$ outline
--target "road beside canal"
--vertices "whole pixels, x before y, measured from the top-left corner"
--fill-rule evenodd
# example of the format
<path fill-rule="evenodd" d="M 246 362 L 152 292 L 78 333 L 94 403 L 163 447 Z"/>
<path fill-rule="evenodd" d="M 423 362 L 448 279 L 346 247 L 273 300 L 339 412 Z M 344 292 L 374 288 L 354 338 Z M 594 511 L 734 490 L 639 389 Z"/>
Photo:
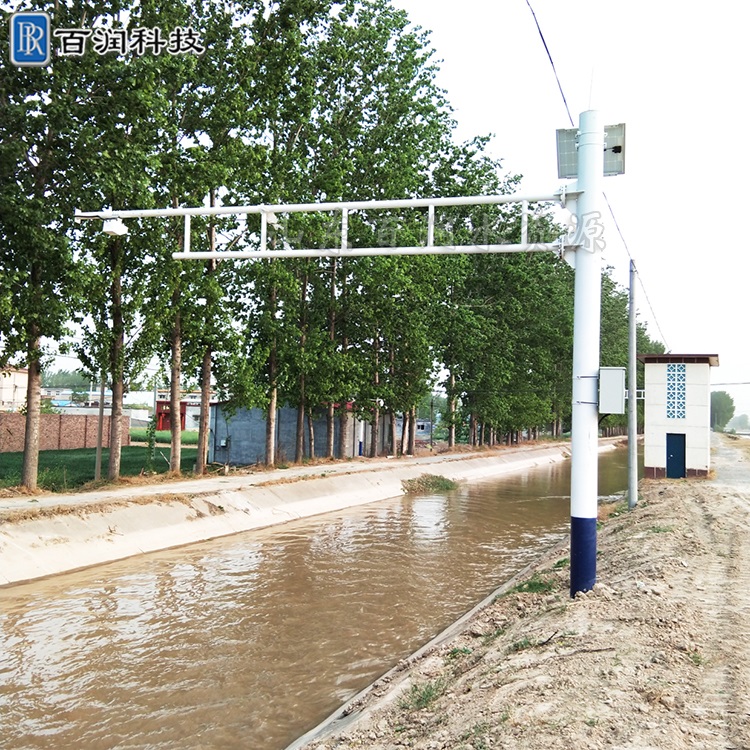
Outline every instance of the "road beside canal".
<path fill-rule="evenodd" d="M 569 599 L 566 550 L 541 564 L 527 585 L 510 589 L 476 613 L 455 634 L 401 665 L 354 701 L 314 739 L 290 746 L 310 750 L 390 750 L 403 747 L 445 750 L 610 748 L 713 749 L 750 748 L 750 453 L 747 445 L 714 435 L 714 479 L 643 481 L 639 505 L 633 512 L 621 508 L 604 523 L 599 535 L 598 582 L 593 592 Z"/>

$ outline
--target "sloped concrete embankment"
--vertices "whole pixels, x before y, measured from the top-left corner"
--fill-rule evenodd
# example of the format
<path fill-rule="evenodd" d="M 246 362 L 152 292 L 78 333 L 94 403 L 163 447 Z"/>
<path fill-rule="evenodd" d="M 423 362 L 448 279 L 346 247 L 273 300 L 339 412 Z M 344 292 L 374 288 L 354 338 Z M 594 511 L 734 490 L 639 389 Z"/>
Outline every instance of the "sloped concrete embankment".
<path fill-rule="evenodd" d="M 566 459 L 570 455 L 567 444 L 467 457 L 452 457 L 429 464 L 394 461 L 392 468 L 326 476 L 325 471 L 312 478 L 291 477 L 287 480 L 265 484 L 257 483 L 233 489 L 201 493 L 128 495 L 95 503 L 67 503 L 61 498 L 61 505 L 0 513 L 0 585 L 7 585 L 201 541 L 403 495 L 402 482 L 429 473 L 439 474 L 455 481 L 475 481 Z"/>

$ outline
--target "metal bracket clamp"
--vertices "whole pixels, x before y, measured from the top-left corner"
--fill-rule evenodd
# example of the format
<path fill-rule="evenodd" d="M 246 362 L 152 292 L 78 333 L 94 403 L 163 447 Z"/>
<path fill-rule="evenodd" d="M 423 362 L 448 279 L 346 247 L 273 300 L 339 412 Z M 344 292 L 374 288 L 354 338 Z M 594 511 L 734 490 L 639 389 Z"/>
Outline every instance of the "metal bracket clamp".
<path fill-rule="evenodd" d="M 598 380 L 600 375 L 581 375 L 575 377 L 575 380 Z M 578 404 L 582 404 L 593 405 L 598 406 L 598 402 L 596 401 L 591 402 L 587 401 L 576 400 L 572 403 Z"/>

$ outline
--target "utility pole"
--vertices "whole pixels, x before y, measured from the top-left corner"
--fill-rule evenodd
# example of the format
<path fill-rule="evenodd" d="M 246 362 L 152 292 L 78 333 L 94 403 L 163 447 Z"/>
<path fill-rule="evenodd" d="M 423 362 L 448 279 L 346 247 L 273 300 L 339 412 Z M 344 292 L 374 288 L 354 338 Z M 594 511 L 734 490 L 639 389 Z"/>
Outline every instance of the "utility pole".
<path fill-rule="evenodd" d="M 630 264 L 629 285 L 629 339 L 628 362 L 628 505 L 631 510 L 637 505 L 638 493 L 637 431 L 637 372 L 636 365 L 637 349 L 635 293 L 636 271 L 634 262 L 631 258 Z"/>
<path fill-rule="evenodd" d="M 580 245 L 575 252 L 575 271 L 571 475 L 570 596 L 592 589 L 596 581 L 596 531 L 598 503 L 598 385 L 600 350 L 601 266 L 602 227 L 600 205 L 604 164 L 604 128 L 598 111 L 586 111 L 581 114 L 578 137 L 577 236 Z"/>
<path fill-rule="evenodd" d="M 550 196 L 505 195 L 440 197 L 376 201 L 354 201 L 325 203 L 206 207 L 86 212 L 76 211 L 75 220 L 103 220 L 106 231 L 122 234 L 126 229 L 122 220 L 130 218 L 184 216 L 187 237 L 190 216 L 247 215 L 260 215 L 260 248 L 251 250 L 190 251 L 187 244 L 184 252 L 173 253 L 173 259 L 188 260 L 241 258 L 245 259 L 345 257 L 408 256 L 526 252 L 554 252 L 574 260 L 575 286 L 572 421 L 570 583 L 571 596 L 591 589 L 596 581 L 596 533 L 598 494 L 598 392 L 600 346 L 602 221 L 600 202 L 605 163 L 605 130 L 597 110 L 581 113 L 577 141 L 577 153 L 566 154 L 575 159 L 577 182 L 575 192 L 564 189 Z M 555 242 L 529 244 L 526 240 L 528 229 L 527 219 L 522 218 L 524 241 L 518 244 L 435 245 L 435 208 L 443 206 L 472 206 L 520 203 L 524 214 L 528 203 L 553 202 L 565 206 L 568 201 L 576 204 L 577 233 L 575 238 L 560 238 Z M 348 247 L 348 212 L 407 208 L 427 210 L 427 245 L 389 247 Z M 330 248 L 268 248 L 267 224 L 276 221 L 276 214 L 341 212 L 341 244 Z M 608 148 L 608 157 L 617 156 L 619 163 L 608 166 L 607 174 L 620 174 L 623 170 L 624 125 L 609 127 L 613 143 Z M 570 164 L 558 166 L 559 177 L 568 179 Z"/>

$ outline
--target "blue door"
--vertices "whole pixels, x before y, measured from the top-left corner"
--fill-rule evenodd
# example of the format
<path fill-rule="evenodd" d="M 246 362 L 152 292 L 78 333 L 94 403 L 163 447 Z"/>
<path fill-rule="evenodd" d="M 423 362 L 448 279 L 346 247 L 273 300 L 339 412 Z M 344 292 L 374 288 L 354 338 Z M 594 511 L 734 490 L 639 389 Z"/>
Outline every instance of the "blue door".
<path fill-rule="evenodd" d="M 684 434 L 677 434 L 667 433 L 666 438 L 667 461 L 666 472 L 668 478 L 682 478 L 686 477 L 686 447 Z"/>

